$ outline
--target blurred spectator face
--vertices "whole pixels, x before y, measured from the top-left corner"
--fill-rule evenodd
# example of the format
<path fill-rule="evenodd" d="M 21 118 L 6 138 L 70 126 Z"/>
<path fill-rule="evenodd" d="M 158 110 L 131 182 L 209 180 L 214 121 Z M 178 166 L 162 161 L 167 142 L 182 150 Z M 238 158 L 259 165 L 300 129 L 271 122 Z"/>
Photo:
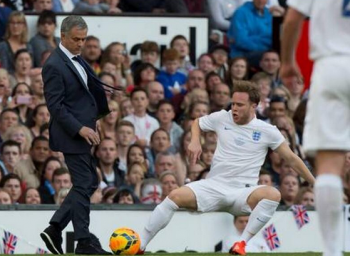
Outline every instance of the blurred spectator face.
<path fill-rule="evenodd" d="M 215 50 L 212 54 L 213 57 L 217 66 L 221 66 L 227 63 L 228 58 L 228 54 L 225 50 L 221 49 L 216 49 L 218 50 Z"/>
<path fill-rule="evenodd" d="M 164 152 L 169 149 L 169 148 L 171 145 L 169 135 L 165 132 L 161 130 L 158 130 L 153 136 L 151 142 L 151 147 L 154 151 L 158 153 L 160 152 Z"/>
<path fill-rule="evenodd" d="M 289 174 L 287 175 L 292 175 L 296 177 L 298 176 L 298 173 L 292 169 L 292 167 L 283 159 L 282 159 L 280 171 L 280 175 L 283 176 Z"/>
<path fill-rule="evenodd" d="M 110 48 L 110 56 L 109 56 L 112 62 L 116 64 L 119 64 L 124 62 L 126 53 L 125 52 L 124 46 L 120 44 L 116 44 Z"/>
<path fill-rule="evenodd" d="M 137 147 L 132 147 L 129 153 L 129 157 L 130 163 L 128 164 L 135 162 L 137 162 L 144 163 L 145 161 L 144 155 L 141 149 Z"/>
<path fill-rule="evenodd" d="M 187 41 L 183 39 L 178 39 L 173 42 L 173 46 L 172 48 L 176 49 L 179 53 L 182 59 L 186 57 L 189 53 L 189 46 Z"/>
<path fill-rule="evenodd" d="M 148 92 L 150 105 L 155 106 L 159 103 L 160 100 L 164 99 L 164 87 L 159 82 L 153 81 L 155 82 L 150 82 L 147 86 L 147 90 Z"/>
<path fill-rule="evenodd" d="M 111 112 L 103 119 L 107 124 L 112 125 L 116 125 L 119 118 L 120 111 L 119 110 L 119 106 L 112 101 L 113 102 L 109 102 L 109 108 Z"/>
<path fill-rule="evenodd" d="M 209 104 L 209 96 L 207 91 L 199 88 L 195 88 L 189 93 L 191 100 L 190 98 L 191 103 L 200 101 L 205 102 Z"/>
<path fill-rule="evenodd" d="M 296 83 L 292 83 L 292 85 L 290 89 L 290 93 L 293 95 L 297 95 L 301 96 L 302 93 L 304 88 L 304 83 L 302 79 L 297 79 L 299 80 Z"/>
<path fill-rule="evenodd" d="M 49 155 L 49 142 L 47 141 L 42 141 L 40 140 L 35 142 L 34 145 L 31 149 L 30 153 L 33 161 L 39 162 L 40 163 L 44 163 L 47 158 Z"/>
<path fill-rule="evenodd" d="M 270 75 L 276 75 L 278 72 L 281 64 L 280 59 L 278 54 L 273 52 L 269 52 L 264 54 L 260 62 L 260 66 L 264 72 L 265 72 Z"/>
<path fill-rule="evenodd" d="M 155 81 L 156 75 L 155 70 L 153 69 L 154 68 L 148 67 L 142 71 L 141 72 L 140 77 L 141 75 L 141 81 L 149 83 L 150 82 Z"/>
<path fill-rule="evenodd" d="M 33 6 L 35 11 L 39 13 L 43 11 L 44 10 L 52 10 L 52 0 L 36 0 L 35 2 L 34 0 Z"/>
<path fill-rule="evenodd" d="M 128 172 L 127 179 L 130 185 L 135 185 L 141 182 L 144 178 L 144 171 L 142 167 L 138 164 L 134 164 Z"/>
<path fill-rule="evenodd" d="M 18 202 L 19 199 L 22 193 L 21 184 L 20 186 L 20 181 L 16 179 L 9 179 L 4 185 L 4 189 L 9 193 L 12 199 L 12 202 Z"/>
<path fill-rule="evenodd" d="M 234 225 L 237 230 L 239 234 L 242 234 L 248 222 L 249 218 L 249 216 L 235 216 L 234 223 Z"/>
<path fill-rule="evenodd" d="M 222 83 L 222 81 L 219 75 L 214 75 L 210 77 L 207 81 L 207 87 L 209 92 L 212 92 L 217 85 Z"/>
<path fill-rule="evenodd" d="M 28 86 L 27 86 L 24 84 L 20 84 L 20 86 L 19 84 L 17 88 L 16 86 L 16 90 L 14 95 L 17 96 L 25 96 L 29 97 L 31 96 L 30 93 Z M 23 103 L 24 104 L 20 103 L 22 104 L 17 104 L 20 105 L 26 105 Z"/>
<path fill-rule="evenodd" d="M 301 204 L 305 206 L 310 206 L 314 207 L 315 206 L 314 199 L 314 193 L 308 191 L 306 192 L 305 192 L 301 199 Z"/>
<path fill-rule="evenodd" d="M 61 189 L 66 188 L 68 189 L 71 188 L 72 185 L 71 180 L 71 176 L 68 173 L 60 175 L 54 177 L 52 185 L 57 194 Z"/>
<path fill-rule="evenodd" d="M 123 117 L 130 115 L 134 113 L 134 107 L 133 107 L 130 99 L 126 99 L 122 102 L 121 103 L 121 112 Z"/>
<path fill-rule="evenodd" d="M 120 127 L 119 126 L 117 135 L 118 145 L 120 145 L 124 147 L 126 147 L 132 144 L 132 143 L 135 139 L 135 132 L 133 128 L 129 126 L 124 126 L 124 125 Z"/>
<path fill-rule="evenodd" d="M 99 40 L 91 39 L 87 41 L 86 41 L 82 51 L 82 55 L 85 60 L 90 63 L 96 62 L 100 57 L 101 55 L 101 48 Z"/>
<path fill-rule="evenodd" d="M 56 28 L 56 24 L 51 20 L 46 20 L 46 21 L 40 24 L 39 23 L 38 29 L 39 33 L 43 36 L 48 39 L 52 38 L 54 35 L 55 30 Z M 47 1 L 51 2 L 51 0 L 37 0 L 40 1 Z"/>
<path fill-rule="evenodd" d="M 282 198 L 282 199 L 293 200 L 294 200 L 298 192 L 299 188 L 299 186 L 297 178 L 293 176 L 287 175 L 282 181 L 280 186 L 280 190 Z"/>
<path fill-rule="evenodd" d="M 271 90 L 271 86 L 270 81 L 265 79 L 260 79 L 262 80 L 257 81 L 257 85 L 259 86 L 259 90 L 260 90 L 261 97 L 267 98 L 270 94 Z"/>
<path fill-rule="evenodd" d="M 114 141 L 109 139 L 104 139 L 106 140 L 102 140 L 98 148 L 98 151 L 96 152 L 97 156 L 102 164 L 105 165 L 110 165 L 114 163 L 118 156 L 117 152 L 117 148 L 115 143 Z"/>
<path fill-rule="evenodd" d="M 158 53 L 153 51 L 149 52 L 142 52 L 141 54 L 141 58 L 142 62 L 147 63 L 149 63 L 153 65 L 154 66 L 155 66 L 158 59 Z"/>
<path fill-rule="evenodd" d="M 5 112 L 0 120 L 0 129 L 1 133 L 3 133 L 9 128 L 14 125 L 17 125 L 19 119 L 17 114 L 9 111 L 10 112 Z"/>
<path fill-rule="evenodd" d="M 0 205 L 8 205 L 12 204 L 11 197 L 9 193 L 5 191 L 0 191 Z"/>
<path fill-rule="evenodd" d="M 22 75 L 28 75 L 32 66 L 32 60 L 30 54 L 27 52 L 22 52 L 17 58 L 15 62 L 15 67 L 16 73 L 18 73 Z M 28 92 L 29 94 L 29 91 Z"/>
<path fill-rule="evenodd" d="M 200 164 L 193 164 L 195 165 L 190 165 L 189 170 L 188 178 L 192 181 L 195 181 L 198 177 L 202 170 L 203 171 L 205 168 Z"/>
<path fill-rule="evenodd" d="M 135 113 L 145 112 L 148 106 L 149 102 L 147 95 L 142 91 L 137 91 L 139 92 L 134 93 L 132 99 L 131 97 L 131 102 L 134 109 Z"/>
<path fill-rule="evenodd" d="M 216 132 L 212 131 L 208 131 L 210 132 L 206 132 L 204 136 L 206 143 L 207 143 L 211 144 L 216 145 L 217 141 L 217 136 Z"/>
<path fill-rule="evenodd" d="M 22 35 L 22 33 L 24 33 L 26 29 L 26 25 L 24 20 L 21 17 L 17 16 L 13 16 L 11 20 L 9 20 L 9 24 L 10 36 L 13 37 L 18 37 Z"/>
<path fill-rule="evenodd" d="M 15 129 L 12 134 L 11 133 L 10 139 L 15 141 L 19 143 L 20 145 L 21 143 L 22 150 L 24 146 L 27 142 L 27 141 L 23 128 L 19 127 Z"/>
<path fill-rule="evenodd" d="M 253 5 L 254 3 L 255 8 L 261 11 L 264 10 L 265 5 L 266 7 L 267 0 L 253 0 Z"/>
<path fill-rule="evenodd" d="M 258 176 L 260 177 L 259 178 L 258 185 L 262 185 L 273 186 L 272 180 L 270 175 L 266 174 L 262 174 Z"/>
<path fill-rule="evenodd" d="M 20 158 L 20 149 L 16 146 L 5 146 L 1 157 L 5 165 L 5 166 L 9 166 L 12 168 L 19 162 Z"/>
<path fill-rule="evenodd" d="M 193 108 L 192 114 L 191 112 L 190 114 L 192 119 L 198 118 L 206 115 L 209 114 L 209 110 L 207 105 L 202 103 L 196 103 L 196 104 Z"/>
<path fill-rule="evenodd" d="M 167 124 L 171 123 L 175 116 L 175 113 L 173 108 L 172 105 L 168 104 L 163 104 L 158 108 L 157 113 L 157 117 L 160 123 L 163 124 Z"/>
<path fill-rule="evenodd" d="M 214 70 L 214 64 L 212 60 L 212 58 L 207 55 L 203 55 L 199 60 L 198 64 L 198 68 L 203 71 L 203 72 L 207 74 L 208 73 Z"/>
<path fill-rule="evenodd" d="M 53 160 L 48 162 L 44 171 L 44 178 L 51 183 L 52 183 L 52 178 L 53 172 L 57 169 L 62 167 L 61 163 L 55 160 Z"/>
<path fill-rule="evenodd" d="M 229 87 L 225 84 L 220 84 L 215 87 L 213 92 L 212 101 L 214 104 L 215 105 L 225 107 L 229 104 L 230 100 L 230 91 Z"/>
<path fill-rule="evenodd" d="M 7 71 L 4 69 L 0 68 L 0 97 L 6 96 L 8 93 L 10 85 L 9 77 Z"/>
<path fill-rule="evenodd" d="M 194 70 L 189 73 L 187 81 L 187 88 L 189 92 L 195 88 L 206 89 L 205 78 L 205 77 L 204 73 L 200 70 Z"/>
<path fill-rule="evenodd" d="M 183 147 L 186 153 L 188 152 L 188 147 L 191 141 L 191 132 L 189 131 L 187 132 L 186 133 L 183 138 Z"/>
<path fill-rule="evenodd" d="M 28 189 L 25 196 L 25 204 L 29 204 L 34 205 L 41 204 L 41 199 L 39 193 L 37 189 L 31 188 L 32 189 Z"/>
<path fill-rule="evenodd" d="M 40 126 L 44 124 L 49 122 L 50 118 L 50 114 L 48 110 L 47 106 L 41 106 L 38 110 L 37 114 L 33 118 L 34 121 L 37 126 Z"/>
<path fill-rule="evenodd" d="M 215 145 L 211 146 L 208 146 L 208 147 L 204 149 L 203 147 L 203 151 L 201 157 L 201 158 L 203 162 L 204 163 L 208 166 L 210 166 L 212 162 L 212 159 L 214 155 L 215 149 Z"/>
<path fill-rule="evenodd" d="M 179 187 L 176 180 L 175 176 L 171 174 L 168 174 L 163 177 L 161 181 L 162 187 L 162 193 L 163 191 L 162 197 L 164 198 L 170 194 L 170 192 L 174 190 Z"/>
<path fill-rule="evenodd" d="M 134 201 L 132 196 L 129 192 L 129 194 L 127 194 L 120 196 L 118 203 L 119 204 L 134 204 Z"/>
<path fill-rule="evenodd" d="M 286 116 L 286 106 L 284 102 L 274 102 L 270 104 L 269 114 L 270 120 L 272 120 L 277 117 L 281 117 Z"/>
<path fill-rule="evenodd" d="M 41 71 L 40 73 L 36 75 L 31 77 L 31 87 L 33 91 L 34 95 L 41 97 L 44 95 L 44 84 L 42 78 Z"/>
<path fill-rule="evenodd" d="M 180 66 L 180 61 L 178 60 L 168 60 L 164 62 L 164 66 L 167 73 L 171 74 L 175 74 Z"/>
<path fill-rule="evenodd" d="M 115 75 L 117 74 L 117 69 L 116 65 L 110 62 L 106 62 L 103 66 L 101 71 L 104 72 L 109 73 Z"/>
<path fill-rule="evenodd" d="M 169 171 L 175 171 L 175 161 L 174 156 L 168 155 L 170 156 L 163 156 L 163 155 L 159 157 L 158 161 L 156 161 L 155 166 L 155 170 L 158 177 L 163 172 L 168 170 Z"/>
<path fill-rule="evenodd" d="M 247 65 L 246 61 L 242 59 L 238 59 L 235 63 L 231 65 L 231 69 L 230 71 L 232 80 L 233 79 L 242 80 L 245 76 L 247 72 Z"/>

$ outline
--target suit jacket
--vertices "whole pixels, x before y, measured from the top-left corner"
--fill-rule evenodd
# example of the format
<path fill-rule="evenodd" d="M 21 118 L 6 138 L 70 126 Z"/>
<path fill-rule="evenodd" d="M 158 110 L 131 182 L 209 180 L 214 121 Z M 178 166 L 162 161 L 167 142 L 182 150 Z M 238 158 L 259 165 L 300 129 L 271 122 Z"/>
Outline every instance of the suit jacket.
<path fill-rule="evenodd" d="M 79 73 L 71 61 L 58 46 L 45 63 L 42 74 L 44 83 L 44 94 L 51 117 L 49 125 L 50 139 L 50 148 L 54 151 L 59 151 L 72 154 L 90 153 L 91 147 L 79 134 L 79 131 L 84 125 L 94 130 L 96 129 L 96 121 L 110 112 L 108 106 L 106 95 L 101 85 L 97 85 L 93 79 L 88 75 L 88 89 Z"/>

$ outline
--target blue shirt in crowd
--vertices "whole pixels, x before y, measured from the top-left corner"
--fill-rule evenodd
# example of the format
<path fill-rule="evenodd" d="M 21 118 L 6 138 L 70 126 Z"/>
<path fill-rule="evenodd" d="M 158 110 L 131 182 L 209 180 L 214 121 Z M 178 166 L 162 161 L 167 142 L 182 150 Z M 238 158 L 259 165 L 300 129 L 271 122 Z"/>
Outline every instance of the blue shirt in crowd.
<path fill-rule="evenodd" d="M 258 10 L 257 10 L 252 2 L 247 2 L 235 11 L 234 15 L 232 16 L 231 21 L 230 27 L 228 32 L 228 36 L 230 40 L 230 58 L 241 56 L 245 56 L 248 52 L 262 52 L 268 50 L 272 48 L 272 16 L 267 8 L 265 7 L 262 15 Z"/>
<path fill-rule="evenodd" d="M 164 94 L 166 99 L 170 99 L 174 96 L 172 92 L 169 88 L 170 87 L 174 88 L 176 81 L 180 87 L 181 85 L 181 91 L 179 92 L 184 94 L 186 90 L 183 87 L 183 86 L 186 82 L 187 78 L 186 77 L 183 73 L 177 72 L 173 74 L 170 74 L 163 70 L 161 70 L 158 74 L 156 80 L 162 84 L 164 88 Z"/>

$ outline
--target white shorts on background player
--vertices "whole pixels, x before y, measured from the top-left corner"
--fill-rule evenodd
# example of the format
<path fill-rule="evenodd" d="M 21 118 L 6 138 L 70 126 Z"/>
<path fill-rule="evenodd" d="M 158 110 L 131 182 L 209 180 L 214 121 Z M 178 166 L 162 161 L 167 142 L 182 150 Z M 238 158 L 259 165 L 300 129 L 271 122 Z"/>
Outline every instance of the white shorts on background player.
<path fill-rule="evenodd" d="M 315 61 L 311 82 L 310 96 L 307 107 L 307 115 L 305 120 L 304 137 L 304 148 L 307 153 L 312 154 L 319 150 L 339 150 L 350 151 L 350 38 L 350 1 L 346 0 L 288 0 L 288 5 L 310 18 L 310 58 Z"/>
<path fill-rule="evenodd" d="M 187 184 L 194 192 L 197 200 L 198 210 L 204 212 L 221 210 L 239 214 L 250 214 L 250 209 L 246 204 L 247 197 L 257 188 L 258 176 L 269 148 L 273 150 L 277 149 L 285 140 L 283 136 L 276 127 L 255 118 L 245 125 L 238 125 L 234 123 L 231 110 L 229 111 L 224 110 L 199 118 L 199 124 L 202 131 L 215 131 L 217 135 L 217 147 L 214 154 L 210 171 L 206 179 Z"/>

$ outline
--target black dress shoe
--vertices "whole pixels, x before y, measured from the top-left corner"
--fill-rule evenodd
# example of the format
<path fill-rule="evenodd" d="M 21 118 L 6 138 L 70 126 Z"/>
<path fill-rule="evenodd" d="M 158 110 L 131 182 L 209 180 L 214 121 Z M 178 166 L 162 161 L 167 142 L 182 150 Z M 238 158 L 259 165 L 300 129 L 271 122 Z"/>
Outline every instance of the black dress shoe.
<path fill-rule="evenodd" d="M 77 246 L 75 250 L 75 254 L 86 255 L 112 255 L 112 253 L 106 251 L 101 248 L 95 246 L 91 240 L 90 242 L 86 243 L 78 242 Z"/>
<path fill-rule="evenodd" d="M 56 254 L 63 254 L 62 246 L 62 233 L 55 228 L 55 227 L 51 225 L 43 231 L 40 235 L 40 236 L 45 243 L 47 248 L 51 253 Z"/>

